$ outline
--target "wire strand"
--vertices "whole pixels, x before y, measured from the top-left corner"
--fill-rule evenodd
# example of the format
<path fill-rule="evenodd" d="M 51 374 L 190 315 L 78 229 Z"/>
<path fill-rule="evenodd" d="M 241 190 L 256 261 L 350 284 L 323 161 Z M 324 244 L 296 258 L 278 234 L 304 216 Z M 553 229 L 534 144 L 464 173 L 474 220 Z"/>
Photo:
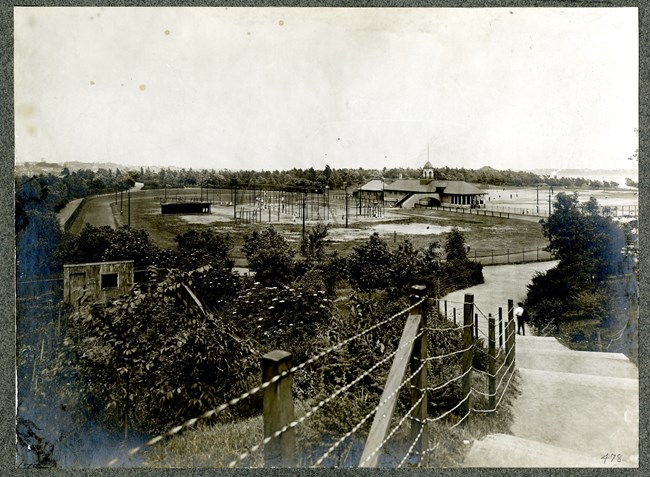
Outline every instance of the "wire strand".
<path fill-rule="evenodd" d="M 490 412 L 495 412 L 498 408 L 505 395 L 509 385 L 512 379 L 515 374 L 514 370 L 510 373 L 510 377 L 507 384 L 506 385 L 503 390 L 501 397 L 495 406 L 494 409 L 486 410 L 480 410 L 472 408 L 475 412 L 479 412 L 483 413 Z M 514 365 L 514 361 L 513 363 L 510 365 Z M 507 373 L 503 375 L 505 376 Z"/>
<path fill-rule="evenodd" d="M 221 405 L 183 423 L 170 429 L 165 433 L 151 439 L 141 446 L 133 448 L 128 452 L 128 456 L 131 457 L 139 452 L 144 448 L 154 445 L 165 437 L 170 437 L 200 420 L 209 418 L 242 401 L 252 396 L 265 389 L 287 375 L 295 372 L 316 361 L 356 339 L 410 311 L 421 304 L 427 298 L 422 299 L 388 318 L 372 326 L 361 332 L 334 345 L 318 354 L 313 356 L 306 361 L 273 377 L 266 382 L 253 388 L 239 396 Z M 115 465 L 119 459 L 113 459 L 107 464 L 110 466 Z"/>
<path fill-rule="evenodd" d="M 412 374 L 402 381 L 402 383 L 390 394 L 361 419 L 361 421 L 354 426 L 352 430 L 347 433 L 337 441 L 326 451 L 324 455 L 320 457 L 314 465 L 314 467 L 320 465 L 327 456 L 332 452 L 343 442 L 361 427 L 371 416 L 377 412 L 379 408 L 388 402 L 408 383 L 420 372 L 427 362 L 425 359 L 421 364 Z"/>
<path fill-rule="evenodd" d="M 421 403 L 424 398 L 426 394 L 423 393 L 420 397 L 407 412 L 398 423 L 391 431 L 386 437 L 380 445 L 359 465 L 362 466 L 372 458 L 390 439 L 394 434 L 402 425 L 406 420 L 414 409 Z"/>
<path fill-rule="evenodd" d="M 401 468 L 413 451 L 414 448 L 418 441 L 422 435 L 426 425 L 422 425 L 421 424 L 420 429 L 418 434 L 413 441 L 413 442 L 407 451 L 404 457 L 400 462 L 398 465 L 398 468 Z"/>

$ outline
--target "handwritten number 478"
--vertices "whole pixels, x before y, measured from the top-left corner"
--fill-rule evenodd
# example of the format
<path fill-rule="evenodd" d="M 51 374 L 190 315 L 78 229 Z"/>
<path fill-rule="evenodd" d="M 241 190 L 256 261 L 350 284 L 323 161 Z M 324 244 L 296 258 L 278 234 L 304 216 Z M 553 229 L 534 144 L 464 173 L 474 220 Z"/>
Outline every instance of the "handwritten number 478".
<path fill-rule="evenodd" d="M 607 453 L 601 457 L 601 460 L 603 460 L 604 464 L 618 462 L 619 464 L 622 460 L 621 454 L 611 454 Z"/>

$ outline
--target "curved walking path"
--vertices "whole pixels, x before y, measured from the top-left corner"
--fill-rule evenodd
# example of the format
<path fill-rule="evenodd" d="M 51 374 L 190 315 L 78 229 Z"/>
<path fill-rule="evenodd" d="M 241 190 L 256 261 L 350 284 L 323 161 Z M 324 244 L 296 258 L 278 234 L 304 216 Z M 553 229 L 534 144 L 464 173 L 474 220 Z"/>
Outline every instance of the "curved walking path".
<path fill-rule="evenodd" d="M 74 234 L 78 234 L 85 224 L 88 223 L 97 227 L 109 225 L 112 228 L 117 228 L 120 224 L 121 220 L 117 219 L 111 207 L 111 203 L 115 201 L 115 193 L 107 193 L 99 195 L 87 197 L 84 207 L 71 225 L 69 231 Z M 81 204 L 82 199 L 75 199 L 59 212 L 59 221 L 63 225 Z M 129 190 L 133 193 L 141 190 L 144 185 L 143 183 L 136 183 L 136 185 Z M 122 199 L 126 202 L 126 196 Z"/>
<path fill-rule="evenodd" d="M 515 360 L 518 373 L 517 395 L 512 404 L 513 423 L 509 434 L 493 434 L 473 443 L 464 461 L 466 467 L 639 467 L 639 400 L 638 369 L 623 354 L 613 353 L 571 351 L 554 338 L 531 336 L 516 336 L 516 351 Z M 525 297 L 526 287 L 535 272 L 551 268 L 555 263 L 541 263 L 491 267 L 483 269 L 486 283 L 448 295 L 445 299 L 462 304 L 465 293 L 473 294 L 478 309 L 486 315 L 501 306 L 506 319 L 507 298 L 519 301 Z M 480 333 L 487 333 L 486 320 L 480 318 Z"/>
<path fill-rule="evenodd" d="M 440 308 L 444 313 L 444 306 L 447 301 L 447 317 L 453 319 L 453 309 L 456 309 L 457 324 L 462 324 L 463 316 L 463 304 L 465 294 L 470 294 L 474 296 L 475 310 L 479 315 L 479 335 L 486 340 L 488 335 L 486 317 L 491 314 L 498 319 L 499 308 L 502 308 L 502 313 L 504 324 L 507 317 L 507 309 L 508 299 L 512 299 L 516 303 L 525 299 L 527 292 L 527 286 L 536 272 L 544 272 L 557 265 L 557 261 L 535 262 L 525 264 L 497 265 L 483 268 L 484 283 L 448 294 L 440 301 Z"/>

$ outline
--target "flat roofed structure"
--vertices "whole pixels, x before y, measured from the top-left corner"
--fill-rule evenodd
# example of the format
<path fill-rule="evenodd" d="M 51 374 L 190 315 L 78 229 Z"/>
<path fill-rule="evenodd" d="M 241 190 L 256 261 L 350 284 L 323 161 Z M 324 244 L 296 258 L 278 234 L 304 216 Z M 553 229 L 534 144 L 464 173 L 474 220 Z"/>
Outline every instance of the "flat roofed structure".
<path fill-rule="evenodd" d="M 95 301 L 103 302 L 129 293 L 133 287 L 134 281 L 134 263 L 131 259 L 126 261 L 115 261 L 64 265 L 64 302 L 68 303 L 75 307 L 79 307 L 82 297 L 86 296 Z"/>
<path fill-rule="evenodd" d="M 165 215 L 172 214 L 207 214 L 211 213 L 211 208 L 212 202 L 202 201 L 183 201 L 179 202 L 161 202 L 161 214 Z"/>

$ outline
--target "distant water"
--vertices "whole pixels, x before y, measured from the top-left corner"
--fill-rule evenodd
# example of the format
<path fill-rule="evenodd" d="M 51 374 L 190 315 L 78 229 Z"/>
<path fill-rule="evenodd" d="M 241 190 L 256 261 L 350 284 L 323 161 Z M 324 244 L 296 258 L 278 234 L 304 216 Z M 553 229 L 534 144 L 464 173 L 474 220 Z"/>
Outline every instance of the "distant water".
<path fill-rule="evenodd" d="M 550 175 L 557 177 L 576 178 L 580 177 L 585 179 L 612 182 L 618 183 L 619 187 L 626 188 L 626 178 L 629 178 L 638 183 L 638 169 L 603 170 L 588 170 L 566 169 L 560 169 L 550 173 Z"/>

